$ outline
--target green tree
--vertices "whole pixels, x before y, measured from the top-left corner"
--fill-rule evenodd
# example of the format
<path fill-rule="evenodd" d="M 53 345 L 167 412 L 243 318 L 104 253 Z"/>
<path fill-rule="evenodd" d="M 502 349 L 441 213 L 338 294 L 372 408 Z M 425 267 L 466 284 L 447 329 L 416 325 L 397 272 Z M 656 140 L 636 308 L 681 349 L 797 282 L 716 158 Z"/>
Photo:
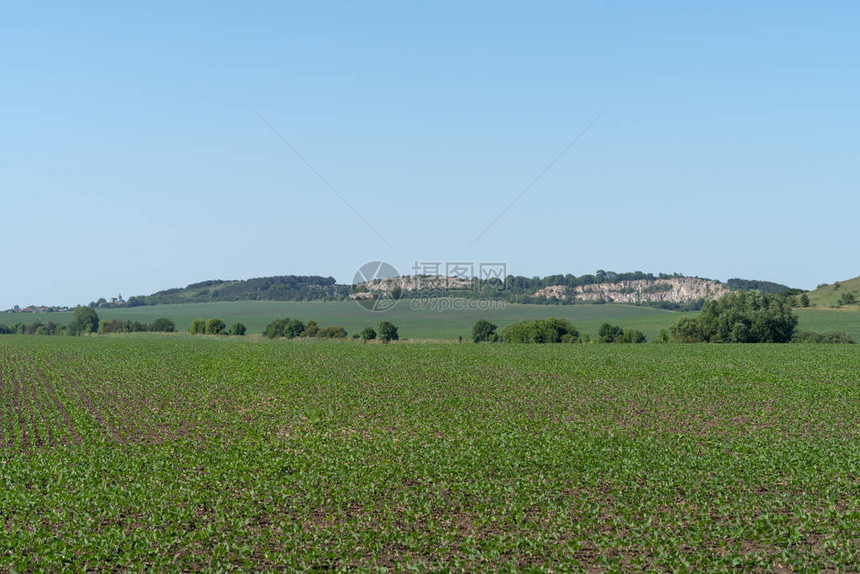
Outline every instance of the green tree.
<path fill-rule="evenodd" d="M 233 324 L 230 328 L 229 333 L 230 335 L 239 336 L 244 336 L 246 333 L 246 327 L 240 322 L 238 322 Z"/>
<path fill-rule="evenodd" d="M 288 338 L 300 337 L 305 330 L 305 326 L 303 322 L 297 319 L 292 319 L 287 322 L 284 328 L 283 335 Z"/>
<path fill-rule="evenodd" d="M 803 292 L 800 296 L 800 306 L 805 308 L 810 306 L 810 300 L 807 294 Z"/>
<path fill-rule="evenodd" d="M 382 321 L 379 326 L 379 336 L 383 343 L 387 343 L 393 340 L 398 340 L 399 338 L 398 328 L 392 323 L 388 321 Z"/>
<path fill-rule="evenodd" d="M 197 318 L 192 321 L 189 329 L 189 333 L 194 334 L 204 334 L 206 330 L 206 321 L 201 318 Z"/>
<path fill-rule="evenodd" d="M 315 320 L 308 320 L 308 321 L 302 334 L 302 336 L 307 337 L 317 337 L 319 334 L 320 328 Z"/>
<path fill-rule="evenodd" d="M 330 326 L 328 327 L 320 328 L 317 332 L 316 337 L 321 338 L 346 338 L 347 334 L 346 330 L 341 326 Z"/>
<path fill-rule="evenodd" d="M 67 329 L 71 335 L 79 335 L 98 332 L 99 320 L 97 313 L 93 308 L 86 306 L 78 306 L 73 309 L 72 316 L 72 320 Z"/>
<path fill-rule="evenodd" d="M 221 334 L 225 332 L 226 326 L 224 322 L 219 318 L 212 318 L 206 321 L 205 332 L 210 335 L 216 335 Z"/>
<path fill-rule="evenodd" d="M 371 327 L 363 328 L 359 334 L 363 342 L 370 340 L 376 339 L 377 334 L 375 330 Z"/>
<path fill-rule="evenodd" d="M 782 343 L 790 341 L 798 321 L 786 297 L 754 291 L 737 291 L 716 301 L 709 301 L 705 303 L 699 315 L 694 319 L 684 317 L 671 327 L 674 339 L 681 342 L 752 343 Z"/>
<path fill-rule="evenodd" d="M 263 333 L 263 335 L 271 339 L 282 337 L 284 336 L 284 332 L 286 325 L 290 322 L 290 318 L 285 318 L 281 319 L 278 319 L 269 323 Z"/>
<path fill-rule="evenodd" d="M 473 342 L 478 342 L 493 341 L 497 339 L 496 330 L 498 326 L 484 319 L 479 319 L 474 325 L 472 331 L 472 338 Z"/>
<path fill-rule="evenodd" d="M 613 325 L 607 323 L 603 323 L 600 328 L 598 334 L 598 340 L 602 343 L 613 343 L 623 335 L 623 330 L 621 327 Z"/>
<path fill-rule="evenodd" d="M 508 326 L 502 332 L 501 339 L 506 343 L 576 343 L 581 341 L 579 332 L 568 320 L 556 318 L 546 318 L 548 319 L 519 321 Z"/>
<path fill-rule="evenodd" d="M 629 343 L 637 344 L 646 342 L 646 337 L 642 331 L 631 329 L 624 329 L 620 337 L 616 338 L 615 342 L 620 343 Z"/>
<path fill-rule="evenodd" d="M 670 339 L 669 331 L 665 328 L 661 328 L 658 332 L 657 341 L 659 343 L 668 343 Z"/>
<path fill-rule="evenodd" d="M 175 323 L 171 320 L 167 318 L 158 318 L 153 321 L 149 327 L 149 330 L 153 332 L 175 332 Z"/>

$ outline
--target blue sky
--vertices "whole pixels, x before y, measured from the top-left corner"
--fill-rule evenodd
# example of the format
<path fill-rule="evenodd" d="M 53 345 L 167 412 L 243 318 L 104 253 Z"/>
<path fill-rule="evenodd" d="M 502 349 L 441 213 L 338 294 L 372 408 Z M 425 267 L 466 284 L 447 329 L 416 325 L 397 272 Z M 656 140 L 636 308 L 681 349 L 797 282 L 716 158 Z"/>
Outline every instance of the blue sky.
<path fill-rule="evenodd" d="M 144 294 L 205 279 L 320 273 L 347 283 L 364 262 L 382 258 L 407 273 L 415 261 L 504 261 L 513 275 L 588 274 L 598 269 L 765 279 L 805 288 L 859 275 L 857 209 L 860 6 L 851 2 L 691 2 L 421 3 L 276 2 L 233 2 L 7 3 L 0 19 L 0 241 L 3 257 L 0 306 L 84 303 L 102 296 Z M 466 247 L 603 110 L 599 121 L 470 248 Z M 393 248 L 389 249 L 256 116 L 258 112 Z"/>

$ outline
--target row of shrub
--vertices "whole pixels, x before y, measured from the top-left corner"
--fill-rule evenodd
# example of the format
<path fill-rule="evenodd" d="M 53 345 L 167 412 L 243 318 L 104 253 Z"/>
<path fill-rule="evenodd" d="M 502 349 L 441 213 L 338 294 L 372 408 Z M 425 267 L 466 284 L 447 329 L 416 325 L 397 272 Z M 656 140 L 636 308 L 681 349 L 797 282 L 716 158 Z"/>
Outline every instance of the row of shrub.
<path fill-rule="evenodd" d="M 577 343 L 590 342 L 590 336 L 586 334 L 581 335 L 574 325 L 565 319 L 553 318 L 519 321 L 508 326 L 500 334 L 496 332 L 497 326 L 483 319 L 476 322 L 472 330 L 472 342 L 538 343 Z M 614 325 L 605 323 L 599 328 L 598 341 L 602 343 L 644 343 L 647 337 L 639 330 L 626 330 Z"/>
<path fill-rule="evenodd" d="M 161 332 L 168 333 L 175 332 L 175 325 L 172 320 L 165 318 L 158 318 L 148 325 L 136 320 L 135 321 L 116 319 L 111 321 L 103 320 L 99 321 L 98 333 L 122 333 L 145 332 Z"/>
<path fill-rule="evenodd" d="M 347 332 L 343 327 L 339 326 L 320 327 L 317 322 L 313 320 L 309 320 L 305 323 L 298 319 L 282 318 L 269 323 L 263 332 L 263 335 L 269 338 L 278 338 L 282 337 L 291 338 L 299 337 L 314 338 L 347 338 Z"/>
<path fill-rule="evenodd" d="M 9 326 L 0 324 L 0 335 L 7 334 L 38 335 L 77 335 L 93 333 L 171 332 L 175 332 L 175 325 L 173 321 L 167 318 L 159 318 L 148 324 L 135 321 L 117 319 L 109 321 L 105 320 L 99 320 L 95 311 L 88 307 L 76 308 L 73 319 L 69 325 L 65 325 L 51 321 L 44 323 L 40 321 L 27 324 L 19 323 Z M 84 309 L 89 311 L 78 311 Z"/>
<path fill-rule="evenodd" d="M 192 334 L 223 335 L 244 336 L 247 330 L 243 323 L 236 322 L 228 329 L 224 321 L 219 318 L 212 318 L 205 320 L 201 318 L 197 318 L 192 321 L 188 331 Z"/>

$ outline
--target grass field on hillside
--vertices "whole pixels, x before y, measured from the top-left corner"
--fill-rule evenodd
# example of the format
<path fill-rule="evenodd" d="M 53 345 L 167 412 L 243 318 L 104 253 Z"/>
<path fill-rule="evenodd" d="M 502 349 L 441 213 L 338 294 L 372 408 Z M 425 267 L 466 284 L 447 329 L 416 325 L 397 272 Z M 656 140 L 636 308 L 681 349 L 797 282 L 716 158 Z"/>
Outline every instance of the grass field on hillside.
<path fill-rule="evenodd" d="M 841 296 L 845 293 L 852 293 L 859 304 L 860 302 L 860 277 L 851 279 L 838 282 L 818 288 L 808 294 L 811 303 L 818 307 L 833 307 L 837 305 Z M 854 310 L 858 310 L 857 304 L 846 307 Z"/>
<path fill-rule="evenodd" d="M 653 341 L 660 327 L 668 327 L 683 314 L 646 307 L 623 305 L 530 305 L 504 304 L 504 308 L 492 310 L 434 309 L 412 310 L 412 300 L 401 300 L 393 309 L 382 313 L 371 312 L 354 302 L 236 302 L 169 305 L 97 310 L 101 319 L 129 319 L 149 323 L 157 317 L 168 317 L 176 323 L 178 330 L 185 331 L 194 318 L 220 317 L 228 326 L 237 321 L 244 323 L 251 333 L 261 333 L 268 323 L 279 318 L 288 317 L 304 320 L 313 319 L 322 325 L 341 325 L 350 333 L 355 333 L 368 326 L 377 326 L 382 319 L 392 321 L 399 327 L 401 336 L 413 339 L 446 339 L 469 338 L 474 321 L 485 317 L 502 327 L 518 320 L 557 317 L 569 319 L 582 331 L 595 337 L 602 322 L 611 322 L 626 328 L 640 329 Z M 72 313 L 28 314 L 0 314 L 0 324 L 35 321 L 69 323 Z M 469 304 L 468 300 L 445 300 L 449 305 L 453 302 Z"/>
<path fill-rule="evenodd" d="M 471 571 L 514 570 L 857 571 L 860 534 L 860 347 L 827 345 L 362 345 L 196 337 L 6 337 L 0 344 L 0 571 L 240 570 L 437 569 Z"/>

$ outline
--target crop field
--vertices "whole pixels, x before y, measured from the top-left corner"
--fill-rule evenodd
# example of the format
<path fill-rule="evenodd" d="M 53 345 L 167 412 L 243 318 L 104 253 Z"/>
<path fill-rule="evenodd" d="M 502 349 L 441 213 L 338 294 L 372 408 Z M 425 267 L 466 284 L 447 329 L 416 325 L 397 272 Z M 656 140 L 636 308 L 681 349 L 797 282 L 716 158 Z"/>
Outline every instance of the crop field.
<path fill-rule="evenodd" d="M 509 570 L 857 571 L 860 565 L 860 352 L 854 345 L 366 345 L 317 341 L 255 341 L 210 337 L 4 337 L 0 338 L 0 540 L 0 571 L 131 570 Z"/>

